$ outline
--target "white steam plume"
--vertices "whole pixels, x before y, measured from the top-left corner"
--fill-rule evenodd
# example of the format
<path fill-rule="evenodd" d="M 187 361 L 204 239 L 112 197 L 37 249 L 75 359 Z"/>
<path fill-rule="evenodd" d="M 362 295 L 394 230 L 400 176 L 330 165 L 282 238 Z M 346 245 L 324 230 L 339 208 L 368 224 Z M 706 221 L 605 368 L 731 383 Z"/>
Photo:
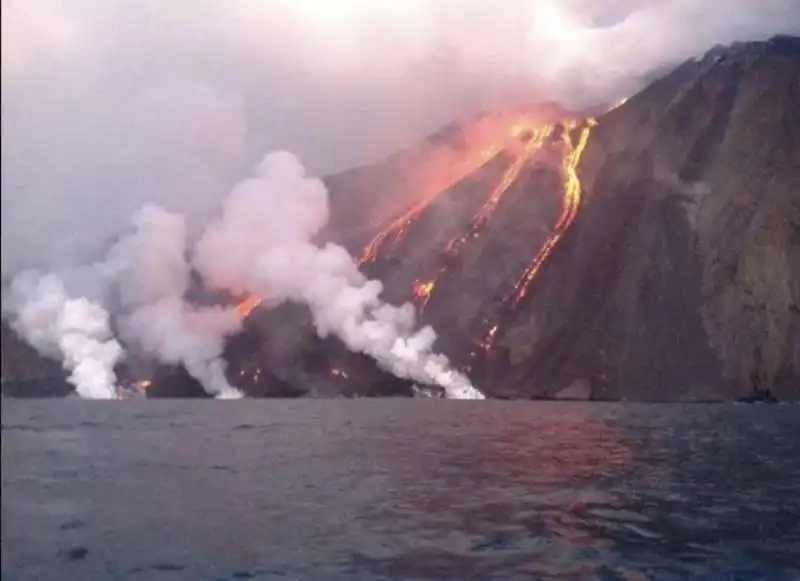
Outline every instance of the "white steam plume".
<path fill-rule="evenodd" d="M 414 332 L 414 311 L 411 305 L 396 307 L 384 303 L 380 298 L 382 283 L 365 279 L 350 256 L 342 247 L 332 244 L 319 247 L 311 240 L 328 219 L 327 191 L 320 180 L 307 177 L 305 170 L 296 157 L 286 151 L 267 154 L 254 176 L 238 184 L 224 203 L 221 218 L 209 226 L 197 244 L 194 264 L 209 285 L 220 288 L 246 289 L 269 297 L 271 301 L 291 300 L 306 303 L 311 309 L 318 334 L 323 337 L 333 333 L 351 349 L 372 356 L 381 367 L 399 377 L 442 387 L 449 398 L 472 399 L 484 397 L 464 376 L 451 368 L 446 358 L 431 351 L 436 334 L 429 326 Z"/>
<path fill-rule="evenodd" d="M 121 239 L 113 248 L 105 267 L 113 279 L 120 303 L 118 325 L 120 336 L 129 345 L 165 363 L 183 365 L 191 376 L 198 380 L 209 394 L 222 398 L 238 397 L 240 393 L 228 383 L 225 374 L 225 364 L 221 357 L 224 346 L 224 338 L 240 329 L 241 322 L 235 310 L 212 307 L 196 307 L 187 303 L 184 298 L 189 286 L 190 268 L 187 262 L 187 236 L 184 218 L 180 215 L 168 212 L 157 206 L 147 205 L 134 215 L 135 232 Z"/>
<path fill-rule="evenodd" d="M 429 326 L 415 331 L 414 310 L 410 303 L 397 308 L 381 301 L 382 283 L 364 278 L 348 252 L 333 243 L 319 247 L 311 240 L 328 220 L 327 190 L 320 180 L 307 177 L 301 163 L 289 152 L 267 154 L 254 177 L 239 183 L 224 202 L 220 218 L 209 225 L 195 247 L 194 265 L 210 287 L 244 290 L 269 296 L 272 304 L 290 299 L 309 305 L 320 337 L 335 333 L 350 349 L 372 356 L 382 368 L 401 378 L 443 388 L 448 398 L 481 400 L 484 396 L 461 374 L 452 368 L 445 356 L 432 352 L 436 334 Z M 187 235 L 184 217 L 149 204 L 133 215 L 134 232 L 118 240 L 104 261 L 86 267 L 95 282 L 103 280 L 101 293 L 115 309 L 118 333 L 126 346 L 166 363 L 180 364 L 214 396 L 228 398 L 240 395 L 227 381 L 222 353 L 225 337 L 239 330 L 241 322 L 234 309 L 191 306 L 185 300 L 191 268 L 187 261 Z M 12 289 L 13 328 L 42 353 L 61 357 L 82 397 L 113 397 L 115 393 L 113 367 L 123 352 L 111 334 L 106 309 L 85 299 L 69 300 L 59 279 L 53 275 L 31 280 L 27 275 L 15 278 Z"/>
<path fill-rule="evenodd" d="M 397 308 L 381 301 L 382 283 L 365 278 L 344 248 L 330 243 L 321 248 L 311 241 L 328 220 L 327 191 L 320 180 L 307 177 L 301 163 L 289 152 L 268 153 L 254 177 L 239 183 L 224 202 L 221 216 L 207 227 L 195 247 L 194 265 L 210 287 L 248 291 L 268 296 L 272 305 L 289 299 L 309 305 L 320 337 L 334 333 L 352 350 L 372 356 L 381 367 L 399 377 L 443 388 L 448 398 L 483 399 L 482 394 L 440 354 L 432 352 L 436 334 L 429 326 L 415 331 L 415 313 L 410 303 Z M 116 326 L 124 345 L 166 363 L 180 364 L 213 395 L 227 399 L 241 394 L 227 382 L 223 357 L 224 338 L 240 329 L 241 321 L 234 309 L 192 306 L 185 301 L 192 269 L 187 261 L 187 232 L 184 217 L 147 204 L 133 216 L 134 232 L 119 239 L 105 260 L 83 268 L 84 280 L 93 280 L 116 314 Z M 122 355 L 122 347 L 112 338 L 107 310 L 85 298 L 70 301 L 56 275 L 34 278 L 22 274 L 12 283 L 12 300 L 5 303 L 12 313 L 13 327 L 32 345 L 46 355 L 61 357 L 82 397 L 115 397 L 113 366 Z"/>
<path fill-rule="evenodd" d="M 69 380 L 76 388 L 77 394 L 86 399 L 108 399 L 116 397 L 117 391 L 114 367 L 123 354 L 122 346 L 113 338 L 109 323 L 109 315 L 103 307 L 84 298 L 69 298 L 60 279 L 55 275 L 43 275 L 30 271 L 17 276 L 10 288 L 10 295 L 4 303 L 4 310 L 11 309 L 11 327 L 32 346 L 45 355 L 61 360 L 65 369 L 70 372 Z"/>
<path fill-rule="evenodd" d="M 228 383 L 222 358 L 225 337 L 238 331 L 242 322 L 233 308 L 197 307 L 186 302 L 185 297 L 189 284 L 190 268 L 186 260 L 186 226 L 182 216 L 168 212 L 157 206 L 147 205 L 133 216 L 134 232 L 122 238 L 115 244 L 106 260 L 69 271 L 64 275 L 74 286 L 87 287 L 113 308 L 120 340 L 128 347 L 168 364 L 180 364 L 213 396 L 225 399 L 241 397 L 241 393 Z M 70 299 L 60 277 L 55 274 L 42 275 L 27 271 L 14 278 L 8 296 L 4 296 L 3 309 L 15 331 L 42 354 L 59 359 L 71 374 L 70 379 L 81 397 L 99 399 L 117 397 L 117 390 L 114 366 L 123 356 L 123 347 L 113 336 L 107 307 L 84 297 Z"/>

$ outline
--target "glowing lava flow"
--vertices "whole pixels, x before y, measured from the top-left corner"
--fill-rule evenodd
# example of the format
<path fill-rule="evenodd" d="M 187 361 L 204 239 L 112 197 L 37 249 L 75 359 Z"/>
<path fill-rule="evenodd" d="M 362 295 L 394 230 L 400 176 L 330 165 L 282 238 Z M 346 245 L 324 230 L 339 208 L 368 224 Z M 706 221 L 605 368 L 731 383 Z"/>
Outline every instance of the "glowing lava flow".
<path fill-rule="evenodd" d="M 469 160 L 462 163 L 452 175 L 442 186 L 434 188 L 431 193 L 427 195 L 404 214 L 392 221 L 386 228 L 376 235 L 366 248 L 359 259 L 359 265 L 376 260 L 384 244 L 388 242 L 395 242 L 401 238 L 408 228 L 427 206 L 431 204 L 439 195 L 453 186 L 497 156 L 503 149 L 497 145 L 490 145 L 481 151 L 475 160 Z"/>
<path fill-rule="evenodd" d="M 427 303 L 435 286 L 436 280 L 427 282 L 417 281 L 414 282 L 413 289 L 414 298 L 422 302 L 419 308 L 423 308 Z"/>
<path fill-rule="evenodd" d="M 562 196 L 563 204 L 561 213 L 553 230 L 502 304 L 506 307 L 516 307 L 528 294 L 531 284 L 548 258 L 576 217 L 581 204 L 582 186 L 576 171 L 593 128 L 597 122 L 593 117 L 585 120 L 569 119 L 559 122 L 563 126 L 562 139 L 567 150 L 563 156 L 562 167 L 564 183 Z M 445 248 L 445 256 L 455 257 L 469 239 L 478 237 L 505 194 L 518 178 L 534 154 L 541 149 L 553 135 L 557 125 L 525 122 L 512 126 L 510 135 L 518 140 L 526 131 L 530 134 L 497 185 L 473 218 L 466 233 L 451 240 Z M 391 223 L 371 241 L 362 254 L 359 264 L 375 260 L 385 243 L 396 242 L 425 208 L 441 193 L 496 156 L 503 150 L 498 144 L 483 151 L 482 161 L 463 172 L 459 171 L 450 184 L 442 190 L 434 192 Z M 421 311 L 428 303 L 440 278 L 446 271 L 446 265 L 430 280 L 415 280 L 413 287 L 413 296 Z M 481 351 L 488 354 L 501 328 L 496 322 L 486 321 L 488 330 L 478 345 Z M 576 143 L 573 132 L 580 130 Z"/>
<path fill-rule="evenodd" d="M 522 170 L 531 157 L 542 147 L 546 140 L 552 133 L 554 127 L 550 125 L 542 125 L 538 126 L 519 123 L 511 127 L 510 135 L 514 138 L 519 138 L 526 132 L 530 132 L 530 138 L 523 148 L 516 156 L 511 164 L 506 170 L 497 186 L 492 190 L 489 197 L 472 219 L 466 233 L 459 237 L 451 239 L 444 251 L 446 256 L 452 257 L 457 255 L 468 239 L 478 237 L 481 229 L 485 226 L 505 193 L 518 178 Z M 421 311 L 427 305 L 440 278 L 447 271 L 445 267 L 440 269 L 432 281 L 425 282 L 415 281 L 413 290 L 414 296 Z"/>
<path fill-rule="evenodd" d="M 539 251 L 514 288 L 514 305 L 518 305 L 527 295 L 530 285 L 542 266 L 575 218 L 580 207 L 582 190 L 581 183 L 577 173 L 577 168 L 592 129 L 596 123 L 595 119 L 591 118 L 586 121 L 579 137 L 577 145 L 572 143 L 571 132 L 578 127 L 579 122 L 575 120 L 570 120 L 565 123 L 564 139 L 570 151 L 565 155 L 563 164 L 564 178 L 563 205 L 562 212 L 552 234 Z"/>
<path fill-rule="evenodd" d="M 455 255 L 469 238 L 477 237 L 479 230 L 487 223 L 489 218 L 497 206 L 500 200 L 509 188 L 517 179 L 528 161 L 542 146 L 553 130 L 553 126 L 546 125 L 530 129 L 532 136 L 524 148 L 504 174 L 500 182 L 492 191 L 489 198 L 477 213 L 471 222 L 467 233 L 450 241 L 444 251 L 449 255 Z M 526 130 L 523 126 L 517 125 L 512 128 L 512 135 L 517 137 Z"/>
<path fill-rule="evenodd" d="M 235 309 L 240 318 L 244 319 L 262 302 L 263 298 L 257 295 L 252 294 L 247 296 L 236 305 Z"/>
<path fill-rule="evenodd" d="M 135 396 L 135 394 L 143 395 L 152 384 L 152 380 L 138 380 L 133 382 L 126 388 L 118 388 L 114 399 L 119 400 L 128 400 Z"/>
<path fill-rule="evenodd" d="M 568 149 L 563 161 L 564 182 L 562 211 L 551 235 L 550 235 L 516 284 L 511 294 L 502 303 L 515 307 L 527 296 L 532 282 L 535 278 L 543 265 L 576 217 L 581 203 L 582 187 L 577 171 L 580 160 L 586 146 L 592 129 L 597 123 L 593 117 L 582 122 L 577 120 L 568 120 L 563 122 L 564 128 L 563 138 Z M 500 326 L 494 322 L 483 339 L 477 345 L 486 355 L 492 349 Z M 573 143 L 572 133 L 583 122 L 583 126 L 577 144 Z"/>

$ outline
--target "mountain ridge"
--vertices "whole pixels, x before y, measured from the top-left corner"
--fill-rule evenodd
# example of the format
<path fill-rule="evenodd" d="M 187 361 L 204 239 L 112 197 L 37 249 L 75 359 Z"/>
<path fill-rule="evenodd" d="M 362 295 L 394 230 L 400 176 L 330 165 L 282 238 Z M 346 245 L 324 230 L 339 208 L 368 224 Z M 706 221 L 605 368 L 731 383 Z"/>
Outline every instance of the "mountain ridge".
<path fill-rule="evenodd" d="M 361 259 L 363 271 L 384 281 L 386 298 L 396 303 L 411 299 L 422 311 L 420 318 L 440 332 L 439 347 L 474 378 L 489 397 L 552 398 L 577 385 L 583 398 L 681 401 L 735 399 L 769 387 L 783 400 L 800 397 L 800 233 L 798 113 L 790 104 L 800 102 L 800 39 L 781 37 L 769 41 L 718 47 L 679 66 L 621 104 L 589 121 L 578 119 L 556 122 L 553 110 L 514 136 L 512 143 L 463 174 L 438 175 L 436 163 L 428 173 L 448 187 L 406 199 L 401 195 L 424 181 L 396 182 L 386 197 L 396 202 L 384 208 L 370 189 L 383 182 L 393 184 L 412 166 L 463 133 L 467 124 L 445 128 L 419 149 L 398 154 L 389 163 L 330 177 L 332 221 L 321 237 L 340 242 Z M 317 339 L 307 312 L 290 304 L 271 311 L 256 310 L 246 321 L 243 335 L 231 339 L 226 350 L 231 381 L 252 395 L 292 397 L 303 395 L 414 395 L 412 385 L 389 377 L 362 356 L 349 353 L 335 341 Z M 147 395 L 191 395 L 200 390 L 176 370 L 160 369 Z M 369 240 L 399 220 L 398 235 L 388 233 L 370 254 Z M 485 218 L 478 218 L 508 176 L 512 176 Z M 523 278 L 529 278 L 524 298 L 515 293 Z M 7 330 L 4 325 L 3 364 L 5 371 Z M 411 220 L 399 219 L 419 205 Z"/>

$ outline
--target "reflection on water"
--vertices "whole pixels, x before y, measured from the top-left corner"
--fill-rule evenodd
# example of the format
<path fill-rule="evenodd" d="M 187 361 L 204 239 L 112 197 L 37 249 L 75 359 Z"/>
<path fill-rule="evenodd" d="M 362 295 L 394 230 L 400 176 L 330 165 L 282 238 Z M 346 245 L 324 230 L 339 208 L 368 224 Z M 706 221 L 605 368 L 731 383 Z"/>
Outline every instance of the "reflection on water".
<path fill-rule="evenodd" d="M 390 464 L 391 480 L 395 487 L 386 496 L 387 501 L 369 508 L 363 516 L 363 537 L 385 539 L 388 533 L 396 539 L 382 552 L 352 551 L 355 562 L 373 571 L 401 578 L 456 578 L 472 570 L 479 578 L 490 578 L 495 571 L 561 575 L 586 569 L 587 559 L 610 543 L 584 525 L 586 508 L 611 506 L 613 495 L 592 485 L 600 478 L 620 472 L 631 459 L 631 452 L 614 427 L 602 422 L 591 421 L 578 406 L 561 410 L 534 432 L 529 418 L 523 416 L 484 418 L 490 425 L 484 429 L 473 428 L 469 440 L 461 436 L 458 428 L 447 434 L 435 446 L 448 452 L 440 454 L 418 454 L 419 442 L 398 436 L 380 444 Z M 391 461 L 396 458 L 413 459 L 404 464 Z"/>
<path fill-rule="evenodd" d="M 65 402 L 3 402 L 3 578 L 16 579 L 226 579 L 526 579 L 621 579 L 626 581 L 696 579 L 766 579 L 778 581 L 800 578 L 800 462 L 800 408 L 789 406 L 655 406 L 363 400 L 320 402 L 145 402 L 107 407 Z"/>

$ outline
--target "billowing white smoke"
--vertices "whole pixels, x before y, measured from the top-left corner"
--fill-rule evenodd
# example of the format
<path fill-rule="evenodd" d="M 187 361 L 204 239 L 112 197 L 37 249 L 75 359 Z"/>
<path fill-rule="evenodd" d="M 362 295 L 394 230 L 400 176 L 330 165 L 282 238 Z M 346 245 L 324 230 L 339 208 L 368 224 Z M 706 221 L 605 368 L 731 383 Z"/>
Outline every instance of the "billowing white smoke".
<path fill-rule="evenodd" d="M 27 342 L 43 354 L 59 359 L 70 373 L 69 379 L 81 397 L 89 399 L 108 399 L 116 396 L 116 380 L 114 367 L 123 354 L 122 346 L 114 339 L 110 328 L 108 313 L 103 307 L 84 298 L 69 298 L 60 279 L 55 275 L 43 275 L 30 271 L 17 276 L 10 288 L 10 295 L 4 303 L 4 310 L 12 310 L 11 325 Z"/>
<path fill-rule="evenodd" d="M 126 343 L 166 363 L 183 365 L 191 376 L 198 380 L 210 394 L 223 398 L 237 397 L 240 393 L 230 386 L 225 375 L 225 364 L 221 357 L 224 346 L 224 338 L 240 329 L 241 322 L 235 310 L 215 307 L 194 307 L 184 300 L 190 281 L 190 268 L 187 262 L 187 237 L 185 221 L 181 215 L 170 213 L 157 206 L 147 205 L 134 215 L 135 232 L 119 241 L 112 250 L 105 267 L 110 273 L 117 289 L 120 302 L 119 333 Z"/>
<path fill-rule="evenodd" d="M 328 219 L 327 191 L 320 180 L 307 177 L 303 167 L 294 155 L 284 151 L 266 155 L 254 176 L 236 186 L 224 204 L 221 218 L 209 226 L 197 244 L 194 264 L 209 285 L 220 288 L 249 290 L 269 297 L 271 301 L 293 300 L 305 302 L 311 309 L 319 336 L 335 334 L 352 350 L 370 355 L 385 369 L 396 376 L 443 387 L 450 398 L 483 398 L 466 377 L 452 369 L 444 356 L 433 353 L 432 348 L 436 335 L 429 326 L 414 332 L 414 308 L 410 305 L 395 307 L 384 303 L 380 298 L 382 283 L 365 279 L 350 256 L 342 247 L 332 244 L 320 247 L 310 241 Z"/>
<path fill-rule="evenodd" d="M 320 337 L 334 333 L 352 350 L 372 356 L 382 368 L 402 378 L 443 388 L 448 398 L 467 399 L 484 398 L 465 376 L 452 369 L 446 357 L 431 350 L 437 335 L 429 326 L 415 331 L 415 311 L 409 303 L 396 308 L 381 301 L 382 283 L 364 278 L 345 249 L 332 243 L 321 247 L 311 241 L 328 219 L 327 191 L 320 180 L 307 177 L 301 163 L 289 152 L 267 154 L 254 177 L 239 183 L 224 202 L 221 216 L 207 227 L 194 249 L 193 265 L 211 288 L 242 291 L 268 296 L 272 305 L 289 299 L 309 305 Z M 82 268 L 83 274 L 90 273 L 98 294 L 107 300 L 105 307 L 84 298 L 70 300 L 56 275 L 34 278 L 28 274 L 15 278 L 7 307 L 12 313 L 13 326 L 23 338 L 44 354 L 61 358 L 80 394 L 85 397 L 114 397 L 116 393 L 114 366 L 123 354 L 121 346 L 112 336 L 106 307 L 112 308 L 120 339 L 127 346 L 169 364 L 180 364 L 213 395 L 227 399 L 241 394 L 227 382 L 222 354 L 225 338 L 240 329 L 241 321 L 233 308 L 191 306 L 185 299 L 190 281 L 185 217 L 148 204 L 133 216 L 134 231 L 118 240 L 105 260 Z"/>
<path fill-rule="evenodd" d="M 114 367 L 123 357 L 123 347 L 113 336 L 107 307 L 113 308 L 120 340 L 127 346 L 165 363 L 183 365 L 189 374 L 200 382 L 209 394 L 226 399 L 242 395 L 227 382 L 222 354 L 225 337 L 239 330 L 241 321 L 233 308 L 199 307 L 188 304 L 184 298 L 189 284 L 190 268 L 186 260 L 186 227 L 182 216 L 170 213 L 157 206 L 145 206 L 133 217 L 134 233 L 120 239 L 105 260 L 66 273 L 69 280 L 87 282 L 96 295 L 104 297 L 107 306 L 84 298 L 69 298 L 61 278 L 54 274 L 43 275 L 27 271 L 13 280 L 8 297 L 4 297 L 4 316 L 8 316 L 15 331 L 42 354 L 58 359 L 71 374 L 69 379 L 81 397 L 97 399 L 117 397 L 118 391 Z"/>

